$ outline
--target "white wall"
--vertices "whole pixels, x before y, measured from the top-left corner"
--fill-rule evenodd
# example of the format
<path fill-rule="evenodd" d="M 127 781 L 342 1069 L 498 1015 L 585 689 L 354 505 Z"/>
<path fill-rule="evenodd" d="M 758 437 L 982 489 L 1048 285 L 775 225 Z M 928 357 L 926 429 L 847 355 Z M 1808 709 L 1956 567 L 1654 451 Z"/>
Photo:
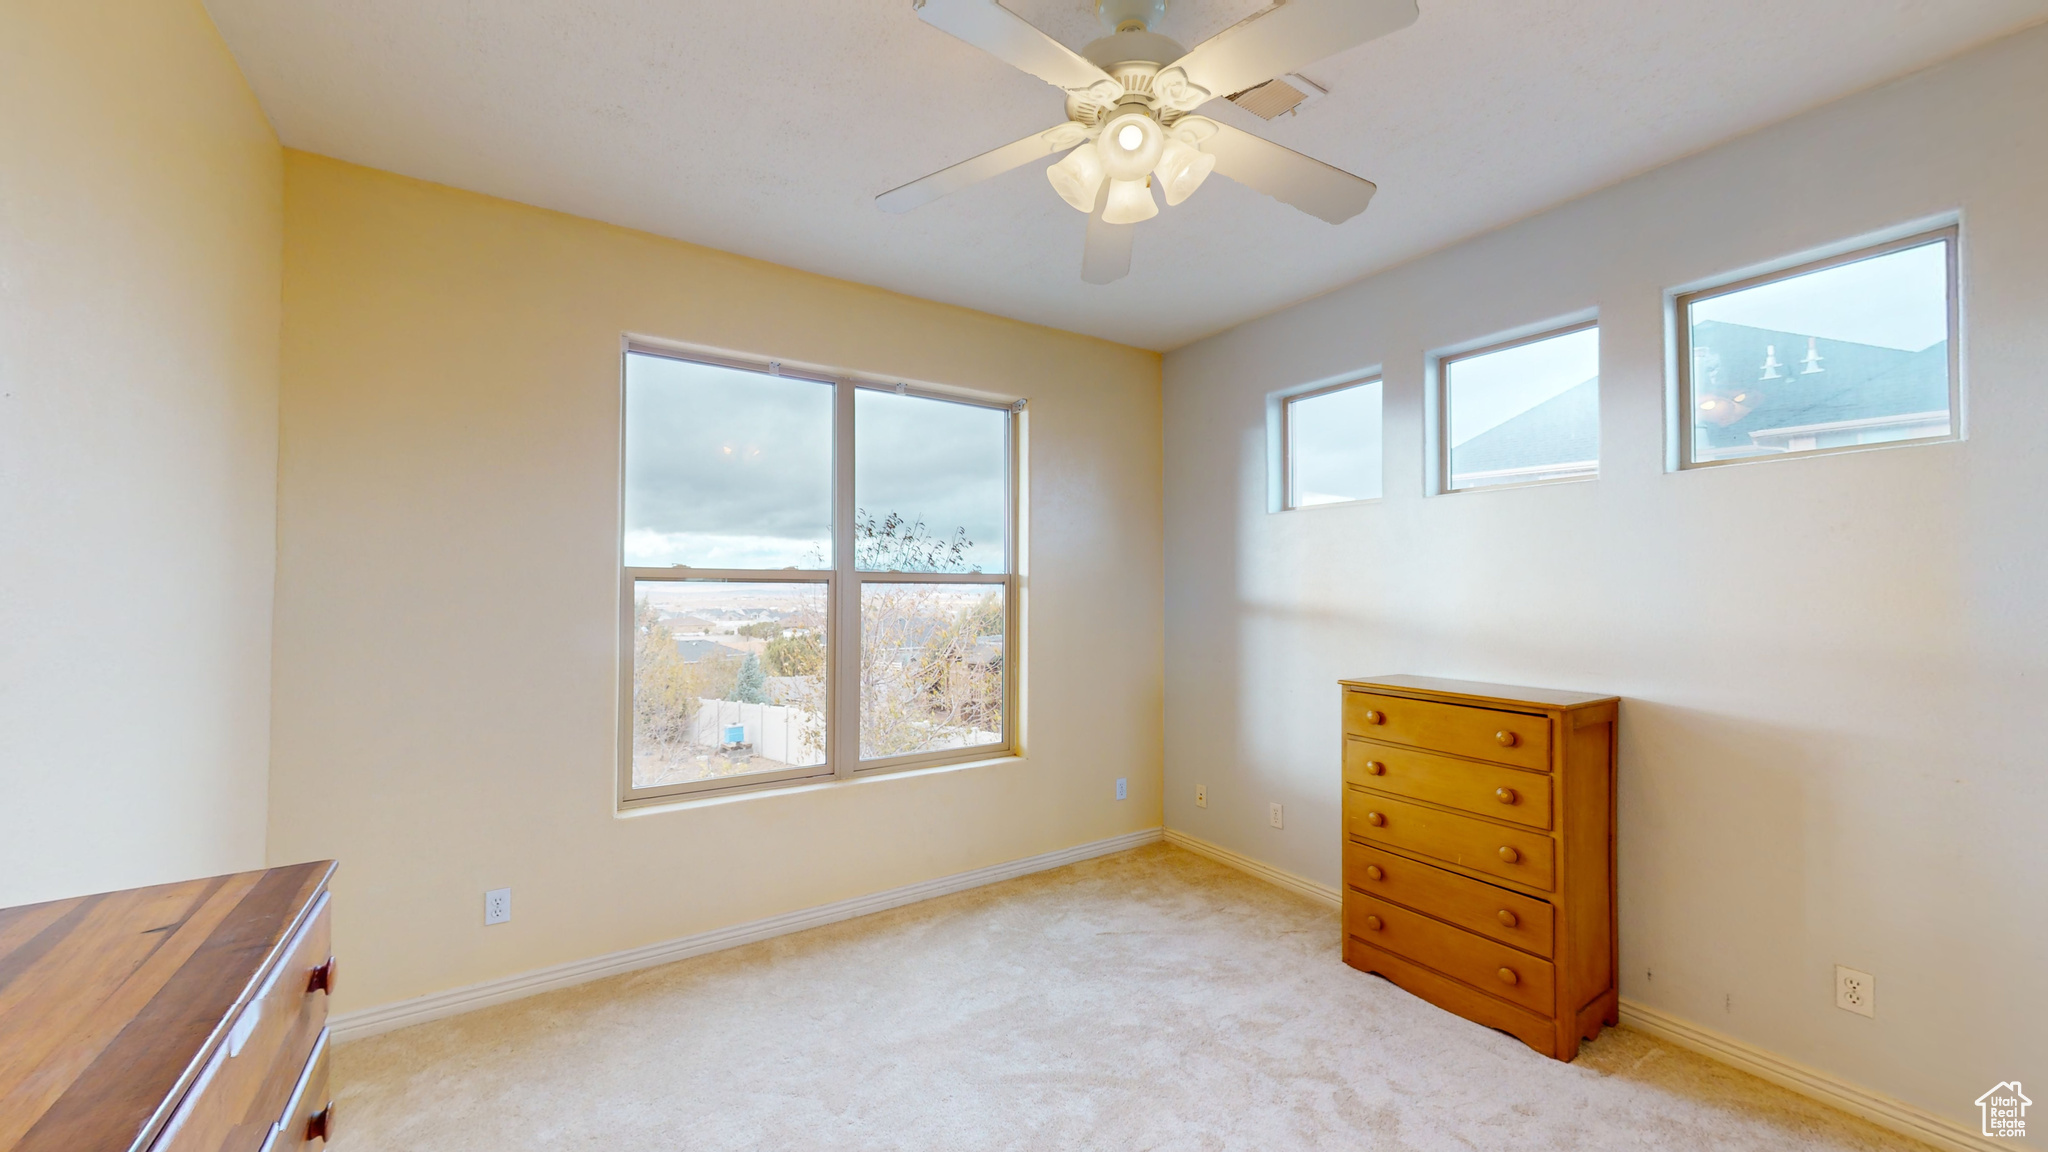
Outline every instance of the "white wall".
<path fill-rule="evenodd" d="M 194 0 L 11 0 L 0 7 L 0 906 L 263 865 L 276 464 L 282 165 L 277 140 L 209 20 Z"/>
<path fill-rule="evenodd" d="M 336 856 L 335 932 L 352 974 L 337 995 L 346 1011 L 730 925 L 1160 825 L 1163 634 L 1159 360 L 1156 354 L 976 313 L 289 151 L 271 855 L 275 861 Z M 1025 604 L 1027 760 L 779 792 L 621 818 L 615 808 L 620 336 L 626 332 L 1029 398 L 1030 557 Z M 483 928 L 483 891 L 514 888 L 514 921 Z"/>
<path fill-rule="evenodd" d="M 1621 694 L 1620 877 L 1624 995 L 1974 1126 L 1976 1096 L 2001 1079 L 2048 1076 L 2048 922 L 2039 888 L 2048 857 L 2048 449 L 2048 29 L 2036 29 L 1191 346 L 1167 356 L 1168 825 L 1333 886 L 1339 881 L 1339 676 L 1405 672 Z M 1967 441 L 1674 473 L 1665 471 L 1665 288 L 1957 210 L 1962 214 Z M 1425 498 L 1422 443 L 1425 352 L 1594 307 L 1602 318 L 1602 462 L 1598 481 Z M 1375 504 L 1268 513 L 1263 399 L 1270 391 L 1377 365 L 1386 373 L 1386 497 Z M 1875 1021 L 1832 1008 L 1832 966 L 1839 961 L 1877 975 Z M 1289 805 L 1285 831 L 1265 825 L 1270 800 Z"/>

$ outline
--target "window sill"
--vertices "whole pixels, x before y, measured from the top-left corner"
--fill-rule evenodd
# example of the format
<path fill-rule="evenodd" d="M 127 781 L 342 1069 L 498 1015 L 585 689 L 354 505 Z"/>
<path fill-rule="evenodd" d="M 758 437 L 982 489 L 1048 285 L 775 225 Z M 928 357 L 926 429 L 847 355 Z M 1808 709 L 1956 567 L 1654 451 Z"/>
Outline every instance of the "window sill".
<path fill-rule="evenodd" d="M 665 797 L 620 802 L 613 813 L 616 819 L 625 819 L 796 795 L 845 787 L 861 786 L 1024 761 L 1028 758 L 1021 753 L 1008 752 L 984 758 L 863 773 L 847 778 L 832 777 L 706 796 Z"/>

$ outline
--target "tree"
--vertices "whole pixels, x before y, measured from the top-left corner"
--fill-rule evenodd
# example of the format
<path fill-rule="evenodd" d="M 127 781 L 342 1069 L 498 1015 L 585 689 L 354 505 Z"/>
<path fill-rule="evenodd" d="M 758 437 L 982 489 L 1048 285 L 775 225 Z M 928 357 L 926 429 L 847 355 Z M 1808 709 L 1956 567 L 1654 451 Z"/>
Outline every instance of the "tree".
<path fill-rule="evenodd" d="M 967 563 L 966 554 L 973 545 L 963 525 L 950 538 L 935 536 L 920 518 L 910 521 L 892 511 L 879 520 L 865 509 L 857 509 L 854 523 L 856 563 L 860 569 L 870 571 L 933 572 L 959 572 L 980 571 Z"/>
<path fill-rule="evenodd" d="M 740 665 L 732 688 L 725 698 L 742 703 L 763 704 L 769 703 L 766 693 L 766 679 L 760 659 L 754 653 L 747 653 Z"/>
<path fill-rule="evenodd" d="M 663 766 L 673 761 L 684 749 L 699 705 L 693 669 L 682 660 L 672 630 L 660 621 L 659 613 L 644 596 L 636 600 L 634 639 L 634 734 L 636 751 L 644 746 Z"/>
<path fill-rule="evenodd" d="M 792 635 L 770 640 L 763 654 L 763 661 L 769 674 L 778 677 L 806 676 L 820 674 L 823 667 L 823 650 L 816 635 L 809 632 L 798 632 Z"/>

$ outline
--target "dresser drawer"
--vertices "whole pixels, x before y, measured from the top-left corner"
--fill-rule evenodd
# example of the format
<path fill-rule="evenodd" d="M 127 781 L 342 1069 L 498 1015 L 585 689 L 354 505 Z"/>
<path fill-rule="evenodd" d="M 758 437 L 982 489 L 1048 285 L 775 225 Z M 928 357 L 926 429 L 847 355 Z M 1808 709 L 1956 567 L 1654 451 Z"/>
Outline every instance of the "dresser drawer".
<path fill-rule="evenodd" d="M 1391 901 L 1545 958 L 1554 956 L 1553 931 L 1554 911 L 1550 903 L 1348 840 L 1344 846 L 1344 877 L 1349 901 L 1353 891 Z"/>
<path fill-rule="evenodd" d="M 1432 753 L 1353 739 L 1345 740 L 1344 781 L 1353 786 L 1426 801 L 1547 830 L 1552 826 L 1551 779 L 1548 775 L 1437 755 Z"/>
<path fill-rule="evenodd" d="M 1394 904 L 1362 895 L 1346 902 L 1345 925 L 1347 934 L 1469 984 L 1480 990 L 1548 1016 L 1555 1014 L 1554 968 L 1548 962 Z"/>
<path fill-rule="evenodd" d="M 265 1146 L 292 1099 L 323 1032 L 327 1014 L 327 991 L 311 989 L 312 975 L 331 959 L 328 897 L 323 893 L 249 1003 L 235 1016 L 226 1038 L 221 1042 L 152 1147 L 152 1152 L 257 1152 Z"/>
<path fill-rule="evenodd" d="M 1344 728 L 1346 735 L 1422 748 L 1538 770 L 1550 769 L 1550 723 L 1547 717 L 1411 699 L 1347 690 L 1344 699 Z"/>
<path fill-rule="evenodd" d="M 1344 799 L 1346 832 L 1350 837 L 1436 858 L 1478 871 L 1546 890 L 1554 889 L 1554 842 L 1547 835 L 1497 824 L 1347 787 Z"/>
<path fill-rule="evenodd" d="M 304 1071 L 285 1114 L 279 1121 L 261 1152 L 321 1152 L 333 1134 L 334 1116 L 329 1090 L 328 1056 L 329 1036 L 324 1029 L 316 1041 L 315 1050 Z"/>

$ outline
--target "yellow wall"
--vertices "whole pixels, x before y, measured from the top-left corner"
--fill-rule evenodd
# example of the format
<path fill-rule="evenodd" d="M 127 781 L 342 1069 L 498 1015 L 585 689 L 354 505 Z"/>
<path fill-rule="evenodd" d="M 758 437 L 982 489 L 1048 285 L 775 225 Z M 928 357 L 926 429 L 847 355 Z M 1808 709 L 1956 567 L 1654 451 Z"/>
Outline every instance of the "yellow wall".
<path fill-rule="evenodd" d="M 283 165 L 276 137 L 197 0 L 9 0 L 0 6 L 0 905 L 259 866 L 264 856 Z"/>
<path fill-rule="evenodd" d="M 337 1007 L 360 1008 L 706 930 L 1159 825 L 1162 611 L 1160 363 L 1157 355 L 805 273 L 287 150 L 284 336 L 271 860 L 337 857 L 336 932 L 352 969 Z M 1030 397 L 1029 761 L 843 784 L 624 818 L 615 815 L 614 768 L 620 335 L 627 332 Z M 512 886 L 514 921 L 483 928 L 482 892 Z M 1130 778 L 1130 800 L 1113 800 L 1116 776 Z"/>

